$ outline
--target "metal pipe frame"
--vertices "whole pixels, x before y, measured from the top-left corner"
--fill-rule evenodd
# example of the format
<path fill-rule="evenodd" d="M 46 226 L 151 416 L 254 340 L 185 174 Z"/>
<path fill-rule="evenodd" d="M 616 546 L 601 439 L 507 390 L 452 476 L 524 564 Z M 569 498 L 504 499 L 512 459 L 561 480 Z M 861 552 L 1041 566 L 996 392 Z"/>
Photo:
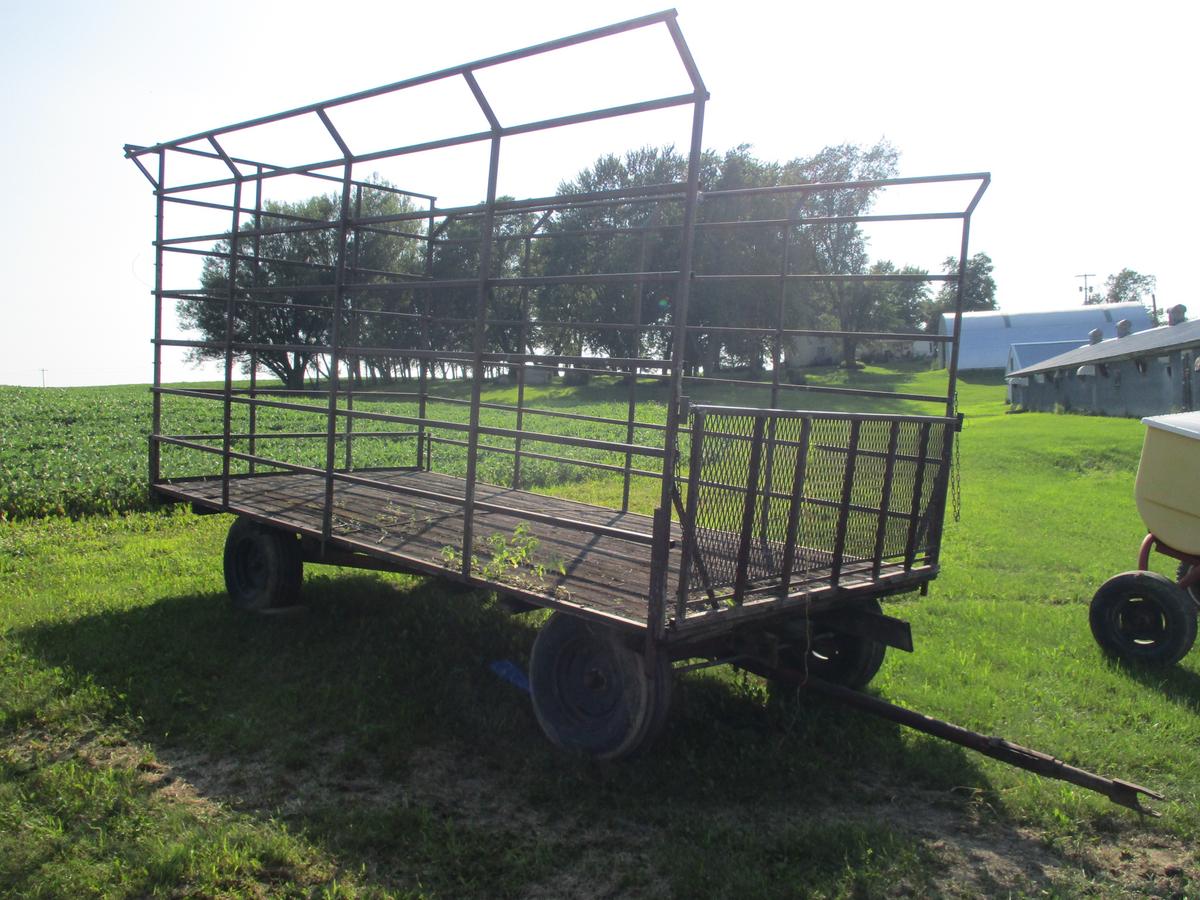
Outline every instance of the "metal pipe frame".
<path fill-rule="evenodd" d="M 366 471 L 352 475 L 354 438 L 398 439 L 396 447 L 415 450 L 415 468 L 430 468 L 432 444 L 465 448 L 461 579 L 474 581 L 475 512 L 501 509 L 476 498 L 479 453 L 512 456 L 512 487 L 522 487 L 522 459 L 551 461 L 623 475 L 621 511 L 631 508 L 631 478 L 658 479 L 657 506 L 649 536 L 582 522 L 563 526 L 649 544 L 647 653 L 668 629 L 668 572 L 674 563 L 671 508 L 678 510 L 685 538 L 679 550 L 686 562 L 695 538 L 696 492 L 704 486 L 701 434 L 688 426 L 714 414 L 754 415 L 753 476 L 744 492 L 743 520 L 767 522 L 772 502 L 786 503 L 793 519 L 800 502 L 839 506 L 839 548 L 850 512 L 877 515 L 874 538 L 879 546 L 891 519 L 909 525 L 905 567 L 912 571 L 921 534 L 940 537 L 954 428 L 927 459 L 930 428 L 953 419 L 970 219 L 990 179 L 983 173 L 704 191 L 700 180 L 707 92 L 671 9 L 382 86 L 153 145 L 126 145 L 125 153 L 153 186 L 156 205 L 152 417 L 149 463 L 150 482 L 170 496 L 161 447 L 221 457 L 222 507 L 231 510 L 232 463 L 324 478 L 321 540 L 332 541 L 336 484 L 349 482 L 404 493 Z M 502 151 L 507 137 L 685 106 L 692 109 L 685 181 L 515 200 L 497 197 Z M 645 28 L 665 28 L 692 90 L 534 121 L 502 122 L 477 76 L 494 67 Z M 922 446 L 916 456 L 897 452 L 900 416 L 844 414 L 854 435 L 869 420 L 892 421 L 884 491 L 878 509 L 850 502 L 855 461 L 881 455 L 853 440 L 847 454 L 842 503 L 806 497 L 803 460 L 783 490 L 773 488 L 776 449 L 796 443 L 777 439 L 776 423 L 791 416 L 804 419 L 801 456 L 819 445 L 807 413 L 779 410 L 783 398 L 796 389 L 819 395 L 942 404 L 948 417 L 920 417 Z M 961 221 L 958 271 L 949 275 L 794 271 L 790 255 L 799 234 L 828 225 Z M 954 328 L 949 336 L 791 327 L 789 291 L 793 283 L 955 283 Z M 788 383 L 783 377 L 786 341 L 802 337 L 951 344 L 945 395 Z M 439 81 L 462 79 L 486 124 L 477 131 L 364 152 L 336 128 L 336 111 L 356 103 Z M 354 177 L 366 164 L 484 141 L 489 144 L 486 199 L 478 204 L 438 208 L 436 195 Z M 967 208 L 929 212 L 804 216 L 804 198 L 839 191 L 863 191 L 956 182 L 977 185 Z M 530 402 L 527 374 L 564 368 L 583 374 L 625 379 L 624 418 L 547 409 Z M 223 144 L 231 135 L 299 118 L 319 121 L 339 155 L 288 166 L 230 155 Z M 547 275 L 532 264 L 537 243 L 548 239 L 604 241 L 640 240 L 633 271 L 586 270 Z M 779 263 L 762 272 L 697 271 L 696 234 L 747 231 L 777 232 Z M 689 316 L 694 286 L 723 284 L 771 295 L 769 321 L 719 324 Z M 691 347 L 700 340 L 761 342 L 771 358 L 768 381 L 699 373 Z M 167 347 L 219 353 L 225 364 L 222 390 L 167 389 L 162 383 L 162 355 Z M 263 187 L 276 180 L 310 179 L 317 186 L 338 185 L 338 215 L 329 222 L 268 207 Z M 536 302 L 542 292 L 572 288 L 615 292 L 629 313 L 593 322 L 551 315 Z M 168 300 L 223 304 L 225 327 L 222 341 L 167 337 L 162 306 Z M 328 376 L 320 389 L 273 388 L 257 379 L 263 357 L 273 353 L 297 354 L 323 364 Z M 178 397 L 222 403 L 220 433 L 163 434 L 163 400 Z M 176 254 L 218 261 L 227 268 L 228 290 L 165 287 L 164 260 Z M 364 234 L 414 242 L 424 259 L 414 272 L 365 267 L 358 251 Z M 333 237 L 334 261 L 276 259 L 263 255 L 264 237 L 323 233 Z M 766 388 L 768 407 L 736 408 L 689 404 L 684 388 L 701 385 Z M 291 343 L 263 336 L 268 316 L 325 316 L 329 340 Z M 229 233 L 167 236 L 166 220 L 175 207 L 229 214 Z M 258 441 L 283 438 L 324 443 L 324 467 L 303 466 L 259 454 Z M 416 391 L 364 390 L 356 381 L 365 362 L 373 372 L 417 369 Z M 530 430 L 529 420 L 588 422 L 623 430 L 623 441 Z M 774 199 L 792 206 L 789 217 L 716 215 L 714 201 Z M 324 430 L 260 431 L 263 409 L 321 415 Z M 172 155 L 224 165 L 230 176 L 168 182 Z M 491 372 L 511 366 L 517 371 L 517 403 L 485 402 L 482 389 Z M 438 365 L 471 374 L 470 398 L 440 396 L 433 389 Z M 423 207 L 379 215 L 363 209 L 363 192 L 375 190 L 418 201 Z M 913 497 L 890 496 L 891 468 L 899 460 L 919 467 Z M 764 590 L 749 579 L 749 532 L 738 555 L 734 602 Z M 478 247 L 474 271 L 438 271 L 439 253 Z M 500 240 L 524 242 L 518 274 L 500 270 L 494 262 Z M 793 578 L 798 522 L 788 519 L 783 594 Z M 679 492 L 681 430 L 691 436 L 687 504 Z M 415 416 L 364 409 L 371 399 L 414 401 Z M 615 357 L 587 343 L 586 334 L 612 334 L 628 355 Z M 266 284 L 267 266 L 287 266 L 303 284 Z M 689 604 L 685 563 L 671 611 L 681 621 Z M 466 422 L 432 418 L 430 406 L 467 406 Z M 677 259 L 652 258 L 653 241 L 678 238 Z M 234 385 L 233 368 L 238 361 L 249 362 L 250 388 Z M 483 421 L 484 411 L 515 416 L 515 429 Z M 926 521 L 916 521 L 922 490 L 934 493 Z M 530 451 L 530 443 L 569 448 L 576 456 Z M 596 227 L 570 225 L 572 213 L 596 216 Z M 479 236 L 461 238 L 448 228 L 470 222 Z M 922 485 L 925 465 L 940 465 L 932 488 Z M 248 429 L 234 428 L 234 410 L 248 411 Z M 604 225 L 606 213 L 640 224 Z M 833 587 L 846 569 L 838 549 Z M 643 311 L 646 292 L 665 306 Z M 746 437 L 710 432 L 714 440 Z M 656 415 L 638 415 L 653 403 Z"/>

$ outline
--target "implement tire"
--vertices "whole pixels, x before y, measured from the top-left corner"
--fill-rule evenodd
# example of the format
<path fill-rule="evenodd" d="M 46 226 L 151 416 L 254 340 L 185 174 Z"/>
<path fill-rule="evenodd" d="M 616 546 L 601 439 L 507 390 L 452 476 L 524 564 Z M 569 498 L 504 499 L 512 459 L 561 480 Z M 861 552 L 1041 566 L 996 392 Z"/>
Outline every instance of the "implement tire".
<path fill-rule="evenodd" d="M 815 621 L 807 625 L 811 630 L 811 640 L 805 636 L 803 629 L 799 629 L 791 646 L 779 651 L 780 663 L 787 668 L 806 673 L 822 680 L 853 689 L 859 689 L 867 685 L 880 670 L 888 647 L 879 641 L 826 628 Z M 864 611 L 882 615 L 882 608 L 878 600 L 872 599 L 860 604 Z"/>
<path fill-rule="evenodd" d="M 296 535 L 262 525 L 247 518 L 239 517 L 230 528 L 224 548 L 224 577 L 232 607 L 241 610 L 262 610 L 292 605 L 299 599 L 303 567 L 299 540 Z"/>
<path fill-rule="evenodd" d="M 535 716 L 545 735 L 558 747 L 604 761 L 632 756 L 650 745 L 663 726 L 670 699 L 671 675 L 668 660 L 660 658 L 648 676 L 641 656 L 616 629 L 557 611 L 538 632 L 531 655 L 529 679 Z"/>
<path fill-rule="evenodd" d="M 1197 607 L 1190 595 L 1164 576 L 1148 571 L 1132 571 L 1113 576 L 1098 589 L 1091 603 L 1089 618 L 1094 638 L 1105 653 L 1134 664 L 1157 667 L 1175 664 L 1189 652 L 1197 635 Z"/>

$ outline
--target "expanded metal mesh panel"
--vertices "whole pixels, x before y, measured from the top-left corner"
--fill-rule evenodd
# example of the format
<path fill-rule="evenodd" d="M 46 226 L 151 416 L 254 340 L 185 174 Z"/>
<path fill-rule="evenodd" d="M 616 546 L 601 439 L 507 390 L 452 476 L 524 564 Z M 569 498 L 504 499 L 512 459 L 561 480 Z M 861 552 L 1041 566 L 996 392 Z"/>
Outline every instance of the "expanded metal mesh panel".
<path fill-rule="evenodd" d="M 692 590 L 744 589 L 773 584 L 799 584 L 812 578 L 835 579 L 849 572 L 877 575 L 882 565 L 899 563 L 909 567 L 926 559 L 933 550 L 942 509 L 933 507 L 944 479 L 947 423 L 934 419 L 878 418 L 820 413 L 809 415 L 709 411 L 698 413 L 692 438 L 701 444 L 688 477 L 690 509 L 694 509 L 694 540 L 688 568 Z"/>

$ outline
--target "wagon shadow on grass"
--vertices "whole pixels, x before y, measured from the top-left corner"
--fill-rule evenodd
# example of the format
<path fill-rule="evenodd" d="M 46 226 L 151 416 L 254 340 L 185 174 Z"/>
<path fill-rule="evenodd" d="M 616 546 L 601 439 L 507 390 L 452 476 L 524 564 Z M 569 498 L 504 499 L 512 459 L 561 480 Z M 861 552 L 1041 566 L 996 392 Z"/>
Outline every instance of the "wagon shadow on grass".
<path fill-rule="evenodd" d="M 537 624 L 432 580 L 316 575 L 305 582 L 306 607 L 292 614 L 234 614 L 220 592 L 192 594 L 24 631 L 16 637 L 28 651 L 108 690 L 133 731 L 204 797 L 249 813 L 279 816 L 355 868 L 389 858 L 390 883 L 413 852 L 452 880 L 462 861 L 439 857 L 449 828 L 509 848 L 532 839 L 538 866 L 554 861 L 574 834 L 614 821 L 649 826 L 659 843 L 715 813 L 719 821 L 803 823 L 821 840 L 823 816 L 851 815 L 885 828 L 913 794 L 953 808 L 991 793 L 989 781 L 967 751 L 922 737 L 907 740 L 898 726 L 847 710 L 818 697 L 769 698 L 761 680 L 717 669 L 680 677 L 666 735 L 646 757 L 617 764 L 595 764 L 557 752 L 541 737 L 526 695 L 491 672 L 490 662 L 507 659 L 524 668 Z M 645 843 L 627 833 L 612 839 Z"/>
<path fill-rule="evenodd" d="M 1150 668 L 1135 665 L 1119 660 L 1105 659 L 1104 665 L 1146 688 L 1160 693 L 1165 698 L 1194 713 L 1200 713 L 1200 674 L 1184 667 L 1191 658 L 1199 658 L 1200 650 L 1194 650 L 1181 663 L 1163 668 Z"/>

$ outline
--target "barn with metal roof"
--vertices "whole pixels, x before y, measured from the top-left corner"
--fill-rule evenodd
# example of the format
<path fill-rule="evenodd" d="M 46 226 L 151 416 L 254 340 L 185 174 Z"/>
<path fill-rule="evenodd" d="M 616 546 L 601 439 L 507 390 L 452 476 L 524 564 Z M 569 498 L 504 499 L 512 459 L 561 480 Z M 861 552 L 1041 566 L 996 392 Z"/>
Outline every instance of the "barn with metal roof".
<path fill-rule="evenodd" d="M 1168 310 L 1168 324 L 1135 332 L 1123 325 L 1117 337 L 1103 340 L 1094 334 L 1092 342 L 1007 373 L 1013 403 L 1029 410 L 1061 410 L 1136 417 L 1196 409 L 1200 402 L 1200 320 L 1186 321 L 1186 308 L 1180 305 Z"/>
<path fill-rule="evenodd" d="M 1014 343 L 1010 345 L 1006 373 L 1006 377 L 1013 372 L 1062 354 L 1087 344 L 1085 340 L 1076 340 Z M 1012 402 L 1012 386 L 1008 384 L 1005 401 Z"/>
<path fill-rule="evenodd" d="M 1149 313 L 1142 304 L 1136 303 L 1107 304 L 1022 312 L 993 310 L 964 313 L 959 350 L 959 370 L 1005 369 L 1011 345 L 1021 343 L 1038 343 L 1060 341 L 1086 342 L 1090 331 L 1099 327 L 1104 338 L 1116 337 L 1116 324 L 1123 319 L 1130 322 L 1134 330 L 1150 328 L 1153 324 Z M 944 314 L 939 322 L 938 333 L 944 335 L 952 333 L 953 314 Z M 941 366 L 947 365 L 948 344 L 940 344 L 939 349 Z"/>

